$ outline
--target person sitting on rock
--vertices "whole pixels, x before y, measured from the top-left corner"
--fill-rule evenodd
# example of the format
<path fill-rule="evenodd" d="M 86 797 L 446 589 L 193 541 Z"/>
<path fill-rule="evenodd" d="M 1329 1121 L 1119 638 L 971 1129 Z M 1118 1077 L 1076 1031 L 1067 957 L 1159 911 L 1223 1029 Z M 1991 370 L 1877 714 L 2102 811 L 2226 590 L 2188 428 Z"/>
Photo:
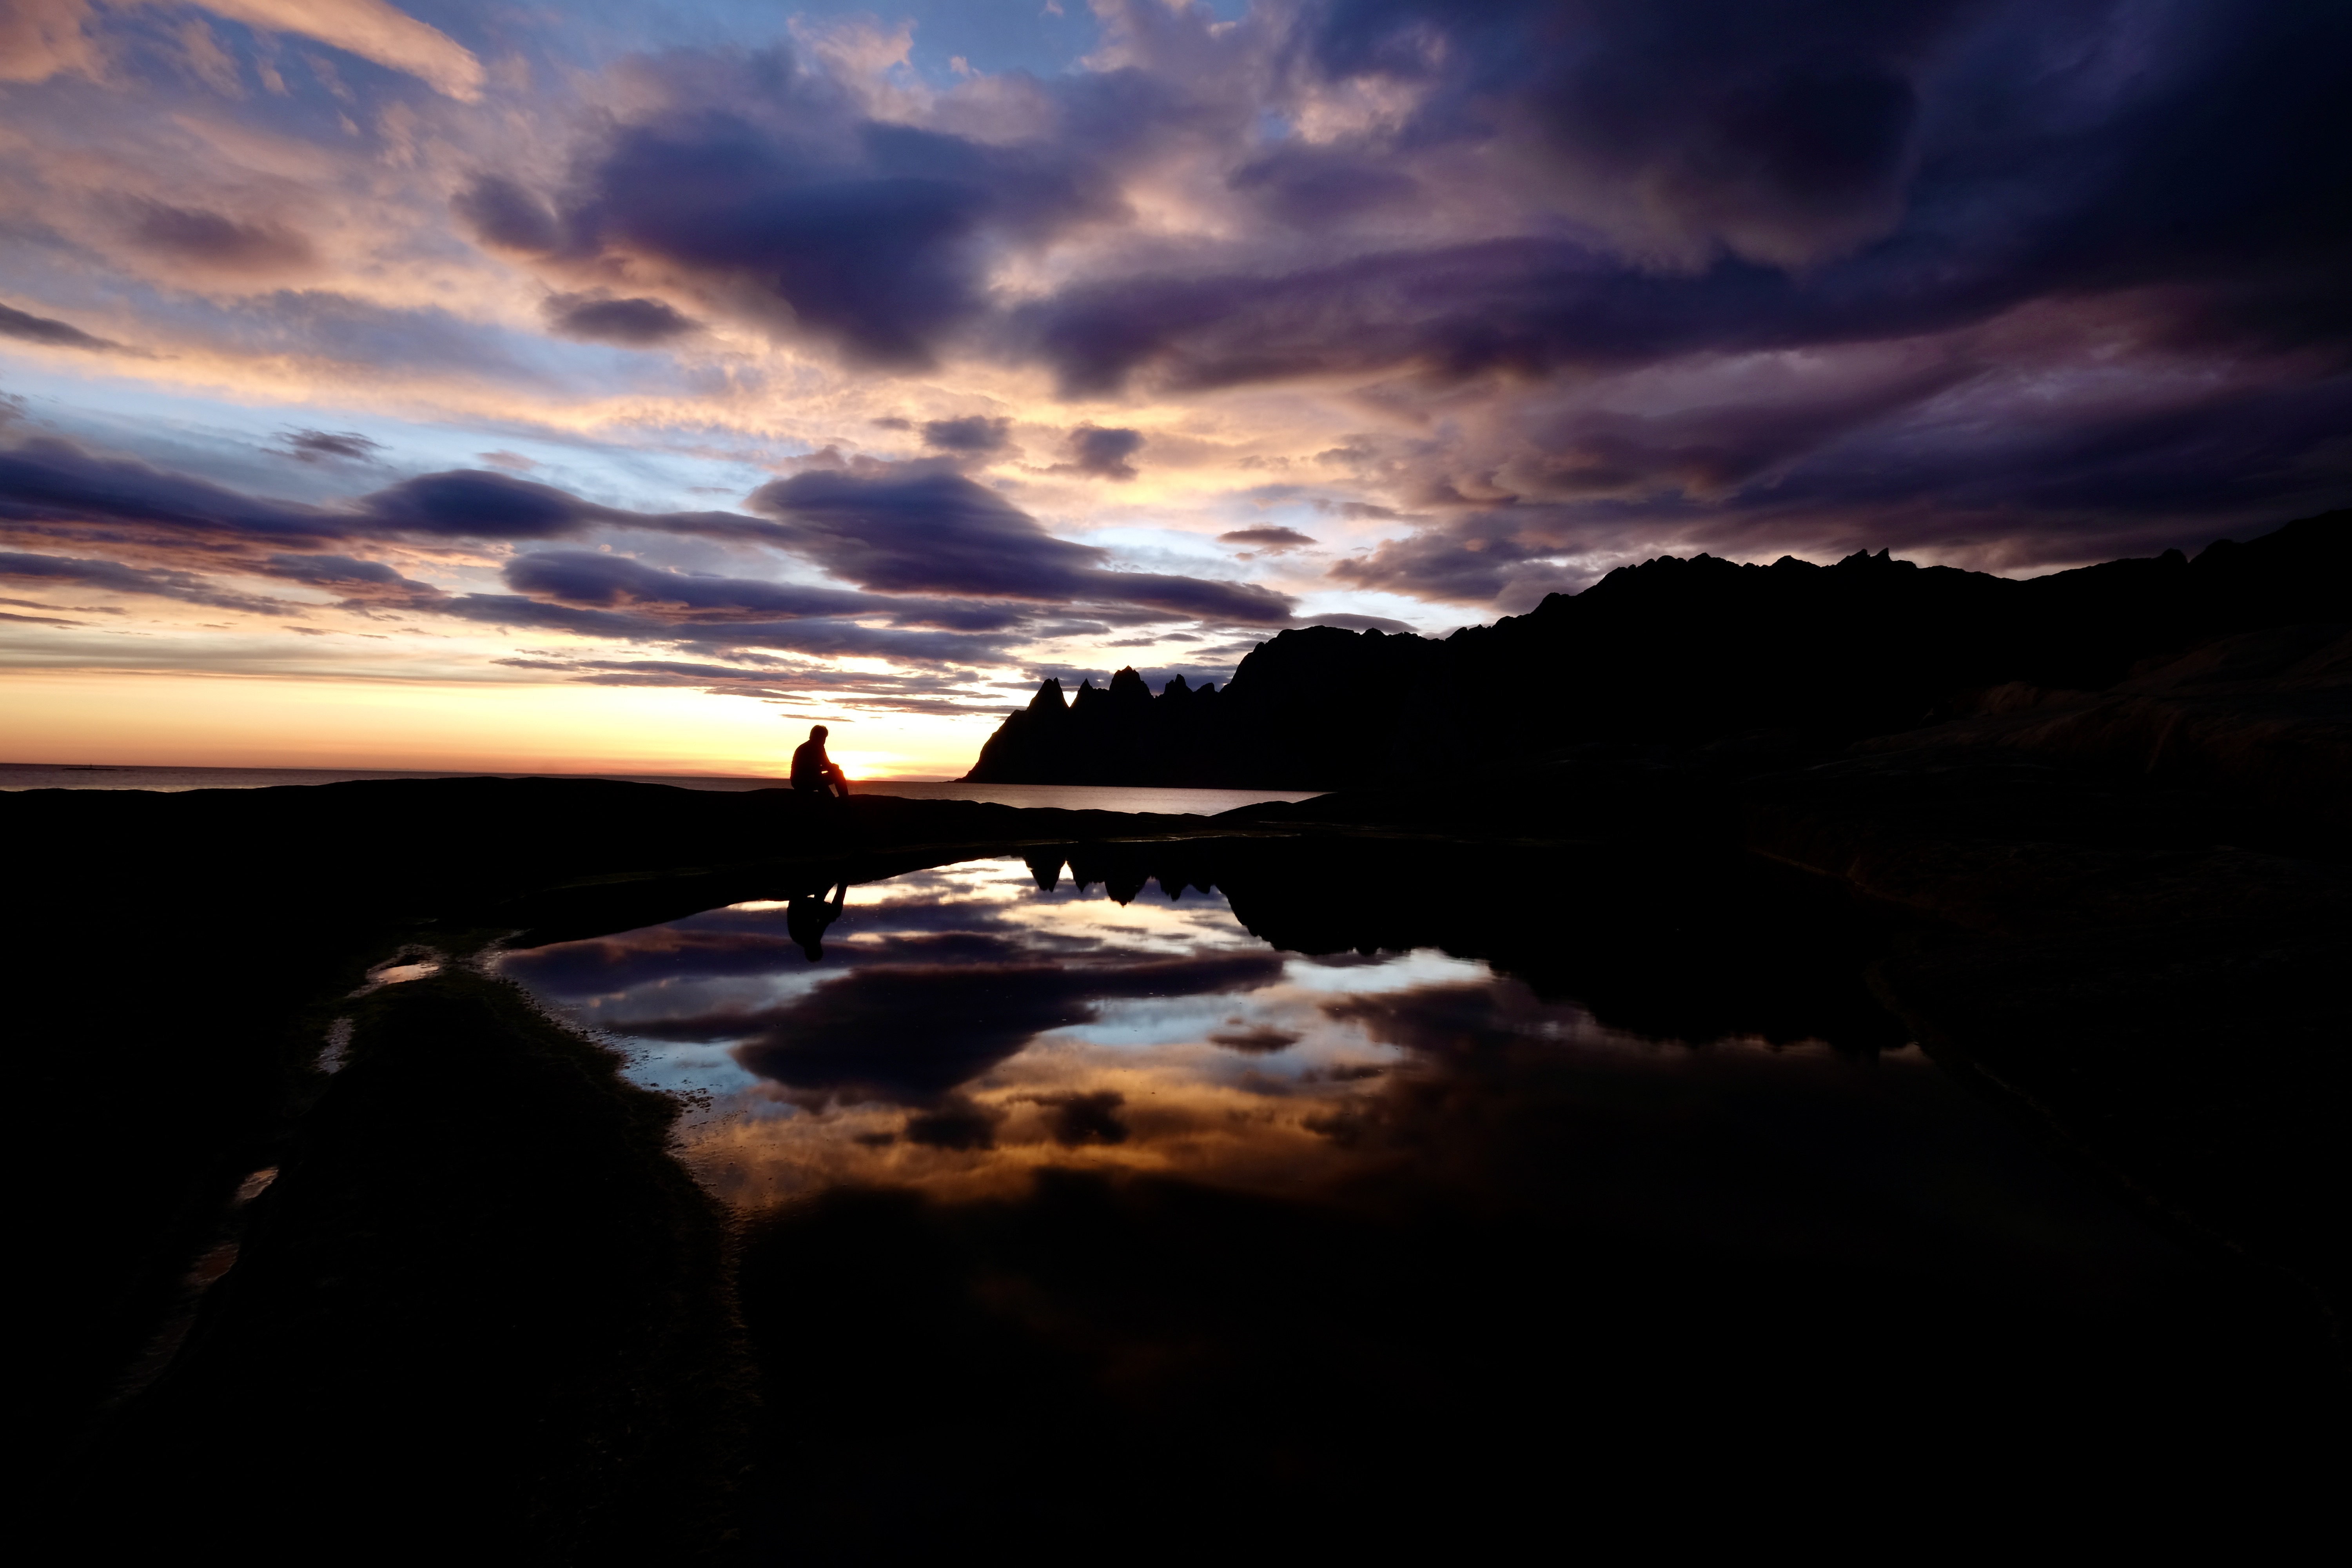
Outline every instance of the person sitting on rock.
<path fill-rule="evenodd" d="M 796 793 L 816 794 L 831 798 L 847 798 L 850 792 L 848 782 L 840 767 L 831 762 L 826 755 L 825 743 L 829 731 L 824 724 L 812 727 L 809 739 L 795 750 L 792 760 L 791 784 Z"/>

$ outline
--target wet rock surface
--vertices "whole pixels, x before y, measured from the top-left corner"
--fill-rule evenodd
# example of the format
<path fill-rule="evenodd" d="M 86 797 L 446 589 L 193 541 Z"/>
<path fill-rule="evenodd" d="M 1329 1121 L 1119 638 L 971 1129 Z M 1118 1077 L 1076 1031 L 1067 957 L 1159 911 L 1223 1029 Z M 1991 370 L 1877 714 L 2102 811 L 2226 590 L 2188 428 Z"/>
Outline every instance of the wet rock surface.
<path fill-rule="evenodd" d="M 619 1081 L 616 1058 L 544 1019 L 512 988 L 464 973 L 391 985 L 360 1004 L 350 1058 L 294 1130 L 278 1178 L 255 1205 L 237 1258 L 163 1376 L 104 1430 L 79 1471 L 86 1544 L 115 1550 L 170 1547 L 221 1500 L 265 1484 L 272 1499 L 239 1531 L 244 1547 L 275 1558 L 358 1530 L 369 1555 L 446 1548 L 455 1530 L 473 1547 L 546 1561 L 696 1559 L 714 1550 L 731 1531 L 731 1489 L 752 1422 L 754 1381 L 734 1321 L 723 1215 L 665 1152 L 677 1103 Z"/>

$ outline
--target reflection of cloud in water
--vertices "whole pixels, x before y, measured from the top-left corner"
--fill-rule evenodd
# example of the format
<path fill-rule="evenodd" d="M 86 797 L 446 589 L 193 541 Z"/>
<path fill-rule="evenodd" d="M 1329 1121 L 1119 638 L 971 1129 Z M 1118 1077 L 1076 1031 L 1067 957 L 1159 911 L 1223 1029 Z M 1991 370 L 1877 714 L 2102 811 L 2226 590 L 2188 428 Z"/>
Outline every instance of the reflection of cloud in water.
<path fill-rule="evenodd" d="M 1239 927 L 1216 894 L 1119 903 L 1066 884 L 1045 892 L 1021 862 L 977 860 L 854 889 L 822 964 L 811 964 L 782 937 L 781 910 L 748 906 L 510 958 L 516 976 L 635 1053 L 642 1081 L 716 1090 L 715 1103 L 688 1128 L 688 1163 L 719 1193 L 751 1205 L 845 1184 L 914 1188 L 944 1197 L 1017 1194 L 1045 1166 L 1170 1174 L 1234 1189 L 1386 1205 L 1444 1190 L 1505 1208 L 1529 1205 L 1603 1230 L 1774 1253 L 1900 1248 L 1928 1268 L 1995 1242 L 2033 1252 L 2053 1201 L 2029 1152 L 1910 1049 L 1853 1059 L 1819 1045 L 1775 1047 L 1755 1039 L 1666 1046 L 1601 1026 L 1580 1005 L 1546 1001 L 1480 963 L 1429 951 L 1315 958 L 1281 955 Z M 2089 1257 L 2070 1221 L 2068 1256 Z"/>
<path fill-rule="evenodd" d="M 917 961 L 854 970 L 781 1008 L 755 1018 L 684 1019 L 658 1026 L 640 1025 L 635 1032 L 656 1037 L 710 1038 L 722 1030 L 745 1038 L 735 1053 L 744 1068 L 778 1085 L 781 1096 L 803 1103 L 873 1100 L 919 1105 L 973 1079 L 1046 1030 L 1089 1022 L 1097 1003 L 1112 998 L 1211 993 L 1222 996 L 1259 988 L 1280 974 L 1280 961 L 1267 952 L 1229 952 L 1183 956 L 1140 955 L 1132 961 L 923 963 L 929 953 L 919 948 Z"/>
<path fill-rule="evenodd" d="M 1237 1016 L 1225 1021 L 1232 1026 L 1212 1033 L 1209 1037 L 1211 1043 L 1231 1049 L 1255 1054 L 1265 1054 L 1281 1051 L 1297 1043 L 1303 1037 L 1299 1034 L 1262 1025 L 1250 1026 Z"/>

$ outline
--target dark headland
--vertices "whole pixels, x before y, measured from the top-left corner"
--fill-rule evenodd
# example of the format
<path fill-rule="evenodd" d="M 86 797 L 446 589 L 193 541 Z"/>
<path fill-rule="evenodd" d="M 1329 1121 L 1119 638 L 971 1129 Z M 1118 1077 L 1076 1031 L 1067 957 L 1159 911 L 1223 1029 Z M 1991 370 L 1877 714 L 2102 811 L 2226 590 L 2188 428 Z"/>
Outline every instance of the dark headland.
<path fill-rule="evenodd" d="M 2290 524 L 2246 544 L 2221 540 L 2190 560 L 2176 551 L 2021 581 L 1860 552 L 1826 567 L 1786 557 L 1769 566 L 1669 556 L 1614 571 L 1580 595 L 1552 594 L 1531 612 L 1438 639 L 1320 626 L 1284 631 L 1246 656 L 1224 689 L 1171 679 L 1157 698 L 1131 668 L 1067 695 L 1053 678 L 988 741 L 967 779 L 983 783 L 1323 789 L 1433 783 L 1553 758 L 1564 748 L 1602 742 L 1671 746 L 1761 742 L 1811 757 L 1859 740 L 2028 700 L 2042 705 L 2113 689 L 2227 636 L 2302 626 L 2307 638 L 2352 616 L 2346 575 L 2352 513 L 2336 512 Z M 2237 679 L 2284 672 L 2296 658 L 2231 668 Z"/>
<path fill-rule="evenodd" d="M 677 1105 L 625 1083 L 613 1057 L 458 962 L 495 942 L 524 947 L 985 854 L 1025 853 L 1124 890 L 1217 885 L 1250 930 L 1291 951 L 1442 947 L 1655 1032 L 1803 1037 L 1834 1005 L 1927 1050 L 2088 1174 L 2189 1240 L 2271 1278 L 2320 1325 L 2294 1376 L 2341 1390 L 2347 1268 L 2345 982 L 2352 952 L 2352 514 L 2331 513 L 2243 542 L 2020 582 L 1860 555 L 1830 567 L 1661 559 L 1444 641 L 1313 628 L 1272 638 L 1222 691 L 1151 694 L 1129 672 L 1069 706 L 1051 683 L 989 743 L 974 780 L 1333 789 L 1319 800 L 1184 819 L 856 795 L 837 813 L 781 790 L 728 794 L 572 780 L 403 781 L 175 795 L 47 791 L 0 795 L 20 1072 L 44 1184 L 31 1204 L 28 1418 L 82 1535 L 184 1545 L 225 1532 L 262 1558 L 307 1542 L 467 1542 L 546 1561 L 689 1560 L 725 1549 L 745 1466 L 778 1421 L 832 1430 L 746 1348 L 746 1319 L 829 1288 L 716 1208 L 666 1152 Z M 349 999 L 375 965 L 431 952 L 444 973 Z M 1564 925 L 1536 900 L 1571 876 L 1611 893 Z M 236 1266 L 192 1309 L 189 1270 L 232 1240 Z M 351 1021 L 345 1066 L 319 1070 L 334 1019 Z M 275 1184 L 241 1205 L 239 1183 L 273 1166 Z"/>

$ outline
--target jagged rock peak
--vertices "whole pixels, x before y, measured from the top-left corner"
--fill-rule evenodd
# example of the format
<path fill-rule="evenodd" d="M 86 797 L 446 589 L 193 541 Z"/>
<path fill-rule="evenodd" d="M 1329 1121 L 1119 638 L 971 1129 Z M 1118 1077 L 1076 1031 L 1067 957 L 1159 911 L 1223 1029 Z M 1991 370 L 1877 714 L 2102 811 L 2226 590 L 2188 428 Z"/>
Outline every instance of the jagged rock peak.
<path fill-rule="evenodd" d="M 1167 696 L 1179 694 L 1191 695 L 1191 689 L 1181 674 L 1176 674 L 1163 686 L 1161 696 Z"/>
<path fill-rule="evenodd" d="M 1836 563 L 1837 567 L 1853 568 L 1863 567 L 1882 569 L 1896 567 L 1916 570 L 1916 563 L 1893 559 L 1889 549 L 1882 548 L 1874 556 L 1866 549 L 1860 550 Z"/>
<path fill-rule="evenodd" d="M 1068 705 L 1057 678 L 1048 677 L 1044 679 L 1029 705 L 1029 711 L 1051 710 L 1066 712 Z"/>
<path fill-rule="evenodd" d="M 1147 706 L 1151 699 L 1151 692 L 1140 675 L 1130 666 L 1115 672 L 1106 691 L 1106 696 L 1124 708 Z"/>

